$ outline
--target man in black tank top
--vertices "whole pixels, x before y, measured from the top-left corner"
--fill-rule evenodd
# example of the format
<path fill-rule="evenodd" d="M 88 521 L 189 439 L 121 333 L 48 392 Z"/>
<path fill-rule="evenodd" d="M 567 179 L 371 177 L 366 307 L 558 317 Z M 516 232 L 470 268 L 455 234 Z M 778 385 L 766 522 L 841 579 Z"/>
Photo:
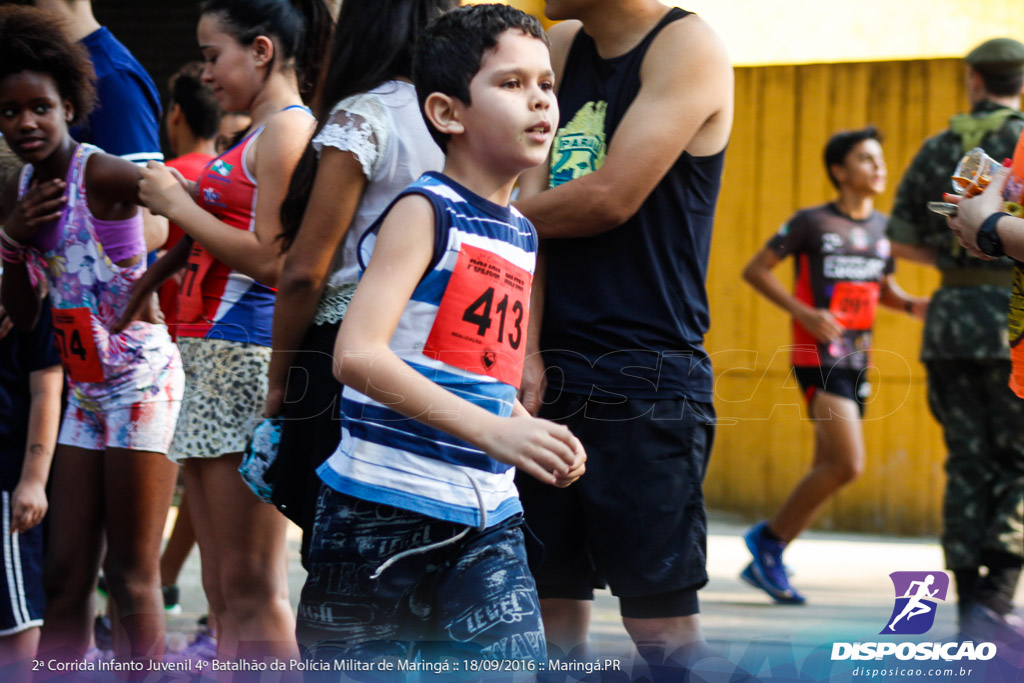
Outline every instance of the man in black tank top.
<path fill-rule="evenodd" d="M 589 473 L 572 487 L 552 495 L 518 479 L 528 522 L 545 544 L 544 564 L 535 572 L 549 642 L 566 652 L 586 642 L 593 587 L 607 585 L 620 600 L 624 625 L 650 665 L 681 646 L 701 642 L 696 591 L 705 584 L 706 520 L 702 487 L 713 437 L 712 374 L 703 339 L 709 323 L 705 281 L 715 205 L 732 118 L 733 76 L 727 55 L 716 35 L 699 17 L 653 0 L 548 0 L 545 10 L 550 19 L 568 20 L 550 30 L 561 117 L 549 165 L 523 178 L 519 208 L 533 221 L 545 242 L 546 270 L 539 279 L 522 398 L 529 409 L 570 426 L 587 448 Z M 550 385 L 542 405 L 544 368 Z"/>

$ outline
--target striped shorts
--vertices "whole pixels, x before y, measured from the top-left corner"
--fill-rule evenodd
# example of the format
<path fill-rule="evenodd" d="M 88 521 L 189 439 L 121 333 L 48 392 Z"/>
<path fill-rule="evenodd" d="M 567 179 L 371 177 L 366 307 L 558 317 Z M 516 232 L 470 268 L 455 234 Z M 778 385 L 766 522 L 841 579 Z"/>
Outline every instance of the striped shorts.
<path fill-rule="evenodd" d="M 42 577 L 43 553 L 43 525 L 39 524 L 25 532 L 11 534 L 11 501 L 12 491 L 0 491 L 0 506 L 2 510 L 2 528 L 0 532 L 3 549 L 3 571 L 0 575 L 0 636 L 10 635 L 42 625 L 45 602 Z"/>

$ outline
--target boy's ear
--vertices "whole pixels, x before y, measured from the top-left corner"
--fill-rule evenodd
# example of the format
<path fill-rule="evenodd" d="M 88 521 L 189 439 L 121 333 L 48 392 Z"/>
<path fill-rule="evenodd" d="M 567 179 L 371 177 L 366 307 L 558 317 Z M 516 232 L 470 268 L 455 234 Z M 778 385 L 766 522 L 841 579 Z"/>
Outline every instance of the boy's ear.
<path fill-rule="evenodd" d="M 465 131 L 463 123 L 459 120 L 457 100 L 450 96 L 435 91 L 427 97 L 424 103 L 424 114 L 436 130 L 440 133 L 448 135 L 458 135 Z"/>
<path fill-rule="evenodd" d="M 835 179 L 837 183 L 841 184 L 845 182 L 846 176 L 846 171 L 845 167 L 841 164 L 833 164 L 828 167 L 832 175 Z"/>
<path fill-rule="evenodd" d="M 182 110 L 179 103 L 175 102 L 172 106 L 170 110 L 167 115 L 168 122 L 175 125 L 179 123 L 180 119 L 183 115 Z"/>

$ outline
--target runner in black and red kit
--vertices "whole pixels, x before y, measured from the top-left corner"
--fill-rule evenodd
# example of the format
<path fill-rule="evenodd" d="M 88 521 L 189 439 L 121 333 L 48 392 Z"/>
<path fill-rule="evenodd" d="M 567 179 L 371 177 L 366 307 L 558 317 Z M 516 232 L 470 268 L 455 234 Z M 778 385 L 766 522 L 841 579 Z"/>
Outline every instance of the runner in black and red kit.
<path fill-rule="evenodd" d="M 860 417 L 871 387 L 865 380 L 873 323 L 879 303 L 923 319 L 929 299 L 909 296 L 895 284 L 889 241 L 884 237 L 887 218 L 874 209 L 874 198 L 885 189 L 886 169 L 878 131 L 873 126 L 862 130 L 841 132 L 833 136 L 825 147 L 825 167 L 839 195 L 832 203 L 798 211 L 748 263 L 742 275 L 760 293 L 793 316 L 794 343 L 792 361 L 796 377 L 806 397 L 815 428 L 815 453 L 812 467 L 771 519 L 758 523 L 744 535 L 753 560 L 740 576 L 781 603 L 802 604 L 806 599 L 791 587 L 782 560 L 783 549 L 812 522 L 822 505 L 842 486 L 853 481 L 863 470 L 865 456 Z M 795 257 L 795 293 L 789 294 L 771 271 L 787 256 Z"/>

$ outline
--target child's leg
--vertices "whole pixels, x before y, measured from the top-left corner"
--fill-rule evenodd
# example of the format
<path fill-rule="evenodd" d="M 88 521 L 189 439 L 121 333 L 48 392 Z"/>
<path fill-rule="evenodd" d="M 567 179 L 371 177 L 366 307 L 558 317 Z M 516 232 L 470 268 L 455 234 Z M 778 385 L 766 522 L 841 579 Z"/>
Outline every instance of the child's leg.
<path fill-rule="evenodd" d="M 857 478 L 864 469 L 865 451 L 859 408 L 855 400 L 818 390 L 811 404 L 811 412 L 815 427 L 815 453 L 812 468 L 799 483 L 769 522 L 770 529 L 784 542 L 791 542 L 814 520 L 821 508 L 841 487 Z"/>
<path fill-rule="evenodd" d="M 111 598 L 117 606 L 117 617 L 126 637 L 117 640 L 118 656 L 150 657 L 162 654 L 164 646 L 165 622 L 159 578 L 159 558 L 162 536 L 177 474 L 177 466 L 159 453 L 110 448 L 106 451 L 104 472 L 105 504 L 105 520 L 108 548 L 105 566 Z"/>
<path fill-rule="evenodd" d="M 181 570 L 189 555 L 196 540 L 189 509 L 189 503 L 187 494 L 182 494 L 179 504 L 174 526 L 160 559 L 160 565 L 161 587 L 167 587 L 176 585 Z"/>
<path fill-rule="evenodd" d="M 407 553 L 456 536 L 464 527 L 393 507 L 354 498 L 322 484 L 318 496 L 308 558 L 308 572 L 299 603 L 297 633 L 299 641 L 315 661 L 377 661 L 387 657 L 409 658 L 411 641 L 424 631 L 424 620 L 434 617 L 431 595 L 420 590 L 421 582 L 436 586 L 438 570 L 445 556 L 445 549 L 423 553 Z M 381 567 L 394 559 L 392 563 L 377 575 Z"/>
<path fill-rule="evenodd" d="M 226 613 L 226 606 L 220 589 L 218 556 L 211 517 L 202 481 L 204 459 L 186 459 L 181 466 L 192 525 L 200 551 L 202 583 L 212 617 Z M 210 622 L 214 627 L 218 642 L 218 650 L 223 642 L 237 643 L 237 630 L 230 625 Z"/>
<path fill-rule="evenodd" d="M 188 459 L 181 464 L 181 469 L 185 490 L 182 503 L 188 503 L 179 511 L 179 515 L 188 513 L 189 519 L 189 528 L 192 532 L 200 553 L 202 583 L 207 602 L 206 631 L 216 639 L 216 645 L 218 650 L 225 631 L 218 618 L 226 609 L 220 589 L 219 577 L 220 573 L 209 510 L 201 482 L 202 460 Z M 237 643 L 237 628 L 228 635 L 229 642 Z"/>
<path fill-rule="evenodd" d="M 216 555 L 217 587 L 223 602 L 223 611 L 214 606 L 223 634 L 218 634 L 219 654 L 223 656 L 269 655 L 285 659 L 299 656 L 294 636 L 295 624 L 288 596 L 287 576 L 285 568 L 287 520 L 274 507 L 257 499 L 244 483 L 237 470 L 242 455 L 236 453 L 214 458 L 191 461 L 186 465 L 199 471 L 197 480 L 210 529 L 196 529 L 205 563 L 208 549 Z"/>
<path fill-rule="evenodd" d="M 103 507 L 103 453 L 99 451 L 64 445 L 57 445 L 51 472 L 51 487 L 48 512 L 49 534 L 44 562 L 44 584 L 47 601 L 39 648 L 39 653 L 54 653 L 61 648 L 69 648 L 75 658 L 81 658 L 89 648 L 93 623 L 94 593 L 102 551 Z"/>
<path fill-rule="evenodd" d="M 472 532 L 471 539 L 462 549 L 459 557 L 440 580 L 434 598 L 435 615 L 432 619 L 438 643 L 432 648 L 434 656 L 442 656 L 546 662 L 547 656 L 545 637 L 535 583 L 527 563 L 523 533 L 517 524 L 509 523 L 481 533 Z"/>
<path fill-rule="evenodd" d="M 5 636 L 0 637 L 0 667 L 7 667 L 13 664 L 20 662 L 26 665 L 24 671 L 28 671 L 27 667 L 36 656 L 39 641 L 40 627 L 34 627 Z M 8 680 L 20 680 L 22 679 L 12 674 Z"/>
<path fill-rule="evenodd" d="M 30 679 L 29 667 L 37 652 L 45 602 L 42 585 L 43 531 L 41 524 L 21 532 L 11 533 L 12 499 L 13 491 L 5 490 L 0 492 L 3 519 L 1 544 L 4 570 L 0 575 L 0 631 L 7 634 L 0 638 L 0 669 L 23 663 L 23 669 L 5 668 L 6 680 Z"/>

